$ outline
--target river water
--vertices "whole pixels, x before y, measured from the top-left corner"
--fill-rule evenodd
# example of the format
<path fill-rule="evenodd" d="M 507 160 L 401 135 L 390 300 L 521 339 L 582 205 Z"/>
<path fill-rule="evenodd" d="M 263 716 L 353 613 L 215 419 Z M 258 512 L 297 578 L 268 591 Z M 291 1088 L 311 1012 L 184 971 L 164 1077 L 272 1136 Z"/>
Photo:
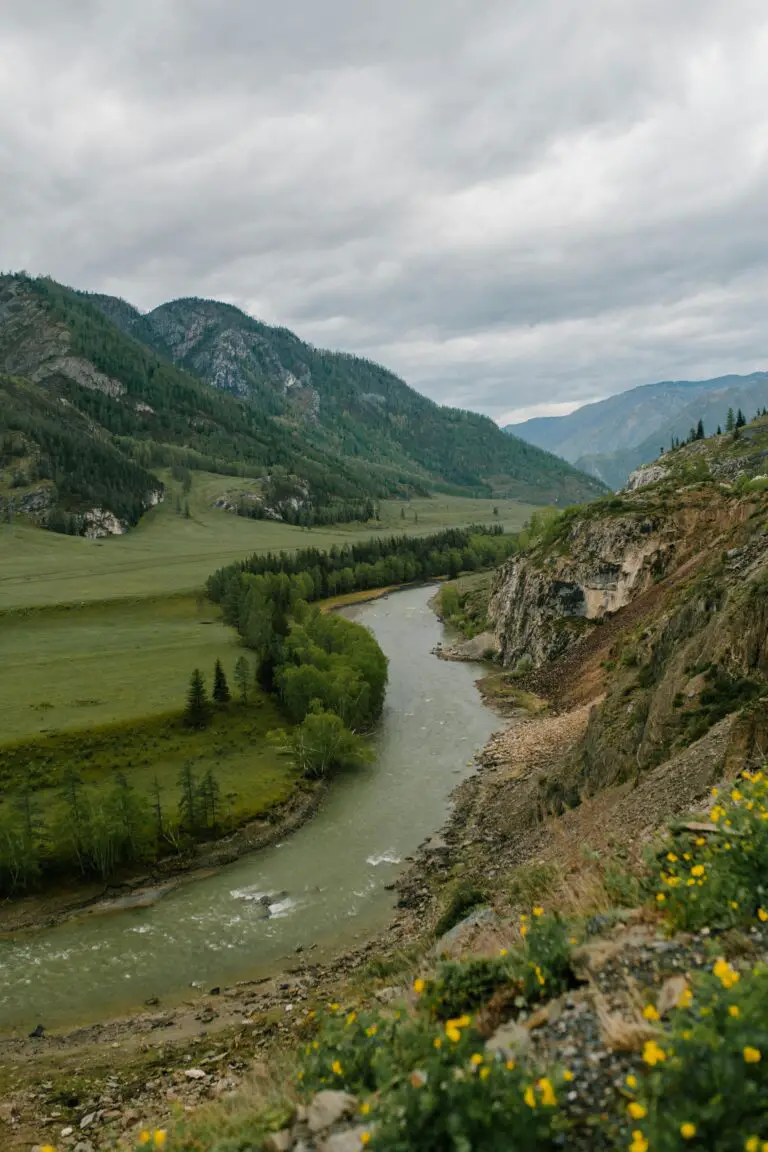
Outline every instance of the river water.
<path fill-rule="evenodd" d="M 275 846 L 243 858 L 214 874 L 172 891 L 153 906 L 73 919 L 57 927 L 0 941 L 0 1028 L 4 1031 L 29 1030 L 40 1022 L 52 1028 L 116 1016 L 156 995 L 166 1002 L 183 996 L 190 985 L 214 986 L 268 974 L 299 947 L 314 946 L 312 961 L 321 961 L 361 942 L 386 926 L 393 910 L 393 895 L 384 888 L 396 879 L 405 858 L 446 819 L 449 793 L 470 770 L 474 755 L 499 722 L 483 704 L 475 686 L 479 666 L 439 661 L 431 651 L 446 633 L 428 606 L 433 588 L 418 588 L 343 610 L 346 614 L 371 628 L 389 660 L 389 683 L 384 714 L 375 739 L 375 762 L 369 767 L 335 780 L 319 812 L 307 824 Z"/>

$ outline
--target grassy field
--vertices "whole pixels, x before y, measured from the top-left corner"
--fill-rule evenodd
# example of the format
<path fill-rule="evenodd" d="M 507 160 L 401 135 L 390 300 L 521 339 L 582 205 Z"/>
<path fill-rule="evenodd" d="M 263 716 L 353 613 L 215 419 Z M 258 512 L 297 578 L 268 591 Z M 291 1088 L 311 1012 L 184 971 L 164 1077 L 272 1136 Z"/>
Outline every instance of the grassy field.
<path fill-rule="evenodd" d="M 382 503 L 381 522 L 303 529 L 269 521 L 251 521 L 210 507 L 214 498 L 226 492 L 235 492 L 249 485 L 247 480 L 196 473 L 189 498 L 190 519 L 174 511 L 176 493 L 172 489 L 166 502 L 148 513 L 137 528 L 124 536 L 95 541 L 57 535 L 19 524 L 0 524 L 0 610 L 122 598 L 157 597 L 198 590 L 213 570 L 253 552 L 314 546 L 322 548 L 354 539 L 365 539 L 379 533 L 425 534 L 444 527 L 497 519 L 509 530 L 519 530 L 532 508 L 512 501 L 471 500 L 440 496 L 403 503 L 392 501 Z M 499 511 L 498 519 L 493 516 L 494 505 Z"/>

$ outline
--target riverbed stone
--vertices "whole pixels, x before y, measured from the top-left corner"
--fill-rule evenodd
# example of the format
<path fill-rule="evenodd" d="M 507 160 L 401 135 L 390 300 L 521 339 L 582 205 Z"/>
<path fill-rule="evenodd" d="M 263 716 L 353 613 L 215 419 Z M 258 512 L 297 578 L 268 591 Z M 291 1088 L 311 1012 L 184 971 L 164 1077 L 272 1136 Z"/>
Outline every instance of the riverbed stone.
<path fill-rule="evenodd" d="M 434 950 L 438 956 L 458 956 L 467 945 L 471 937 L 476 929 L 491 926 L 498 923 L 498 917 L 494 909 L 489 906 L 483 906 L 475 909 L 466 917 L 442 936 L 437 943 Z"/>
<path fill-rule="evenodd" d="M 357 1105 L 356 1097 L 344 1091 L 330 1090 L 324 1090 L 316 1095 L 309 1106 L 308 1111 L 307 1121 L 310 1132 L 316 1134 L 327 1130 L 343 1118 L 353 1114 Z"/>
<path fill-rule="evenodd" d="M 524 1027 L 514 1021 L 510 1021 L 501 1026 L 486 1042 L 486 1048 L 489 1052 L 500 1053 L 506 1059 L 519 1059 L 526 1054 L 531 1044 L 530 1032 Z"/>
<path fill-rule="evenodd" d="M 367 1129 L 361 1125 L 344 1131 L 332 1134 L 318 1144 L 318 1152 L 359 1152 L 363 1145 L 361 1139 L 362 1135 Z"/>
<path fill-rule="evenodd" d="M 285 1129 L 279 1132 L 269 1134 L 266 1138 L 263 1145 L 265 1152 L 289 1152 L 293 1148 L 294 1140 L 291 1129 Z"/>

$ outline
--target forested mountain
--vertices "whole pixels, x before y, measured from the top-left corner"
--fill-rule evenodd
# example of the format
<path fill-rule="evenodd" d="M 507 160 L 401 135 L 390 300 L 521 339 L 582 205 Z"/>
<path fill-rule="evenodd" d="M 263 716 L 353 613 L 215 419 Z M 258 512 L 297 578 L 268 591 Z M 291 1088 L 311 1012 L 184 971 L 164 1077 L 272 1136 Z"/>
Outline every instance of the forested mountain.
<path fill-rule="evenodd" d="M 587 498 L 599 492 L 574 471 L 564 470 L 560 460 L 531 451 L 530 446 L 516 439 L 509 443 L 489 418 L 470 412 L 443 407 L 420 395 L 389 370 L 359 357 L 316 349 L 286 329 L 266 326 L 231 305 L 200 299 L 182 299 L 164 304 L 145 315 L 111 296 L 88 297 L 123 330 L 173 358 L 175 364 L 220 389 L 243 398 L 300 430 L 314 443 L 343 456 L 391 466 L 455 488 L 516 496 L 537 501 Z"/>
<path fill-rule="evenodd" d="M 560 456 L 614 488 L 620 488 L 635 468 L 656 458 L 662 448 L 669 448 L 672 436 L 683 441 L 701 418 L 707 435 L 714 433 L 718 425 L 725 426 L 728 408 L 741 409 L 748 418 L 768 403 L 768 372 L 757 372 L 747 376 L 732 375 L 700 381 L 668 381 L 642 386 L 585 406 L 566 416 L 537 418 L 515 425 L 508 425 L 505 430 L 535 445 Z"/>
<path fill-rule="evenodd" d="M 224 373 L 226 341 L 215 324 L 203 340 L 204 317 L 193 323 L 185 307 L 168 305 L 147 316 L 111 297 L 88 297 L 43 278 L 0 276 L 0 494 L 4 513 L 27 512 L 57 528 L 76 532 L 88 530 L 87 516 L 96 508 L 130 527 L 163 489 L 152 470 L 173 465 L 263 478 L 265 486 L 286 491 L 288 503 L 303 503 L 309 516 L 332 518 L 343 505 L 369 507 L 371 499 L 441 490 L 472 494 L 506 494 L 534 501 L 566 503 L 596 495 L 600 486 L 553 456 L 504 435 L 490 421 L 473 414 L 438 408 L 382 369 L 350 357 L 317 352 L 282 330 L 273 330 L 276 352 L 263 351 L 261 375 L 247 388 L 221 378 L 205 380 L 202 361 L 194 363 L 193 348 L 212 347 L 210 363 Z M 264 328 L 228 306 L 202 303 L 203 313 L 234 314 L 246 325 Z"/>

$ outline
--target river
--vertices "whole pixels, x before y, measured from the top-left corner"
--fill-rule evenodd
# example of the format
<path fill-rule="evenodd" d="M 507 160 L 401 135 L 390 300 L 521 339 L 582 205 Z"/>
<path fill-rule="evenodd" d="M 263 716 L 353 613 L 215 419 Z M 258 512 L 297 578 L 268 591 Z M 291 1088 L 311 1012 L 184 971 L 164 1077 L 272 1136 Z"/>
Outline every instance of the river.
<path fill-rule="evenodd" d="M 56 927 L 0 941 L 0 1027 L 5 1032 L 74 1025 L 117 1016 L 157 996 L 165 1002 L 180 999 L 191 985 L 209 987 L 270 973 L 297 950 L 314 945 L 313 961 L 321 961 L 357 944 L 385 927 L 393 912 L 393 895 L 384 887 L 395 880 L 406 856 L 445 821 L 451 790 L 471 770 L 472 759 L 499 722 L 483 703 L 475 686 L 479 666 L 439 661 L 431 651 L 446 633 L 427 604 L 434 588 L 417 588 L 342 610 L 346 615 L 370 627 L 389 660 L 389 684 L 372 766 L 335 780 L 318 814 L 284 841 L 175 890 L 150 907 L 71 919 Z"/>

